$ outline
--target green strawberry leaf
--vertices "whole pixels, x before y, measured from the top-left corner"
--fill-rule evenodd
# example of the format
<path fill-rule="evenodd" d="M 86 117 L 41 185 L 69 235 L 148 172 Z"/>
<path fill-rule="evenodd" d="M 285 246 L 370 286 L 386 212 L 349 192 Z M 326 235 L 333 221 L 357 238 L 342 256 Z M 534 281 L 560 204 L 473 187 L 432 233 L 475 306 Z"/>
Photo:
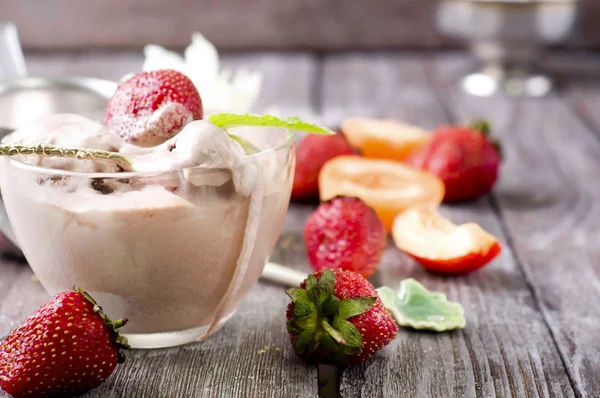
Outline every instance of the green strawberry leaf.
<path fill-rule="evenodd" d="M 344 337 L 336 330 L 324 319 L 325 320 L 322 320 L 321 324 L 323 328 L 337 343 L 344 345 L 346 344 L 346 341 Z"/>
<path fill-rule="evenodd" d="M 398 292 L 388 287 L 381 287 L 377 289 L 378 294 L 384 305 L 390 312 L 396 321 L 400 326 L 434 331 L 439 332 L 465 327 L 466 323 L 463 307 L 458 303 L 448 301 L 444 293 L 432 292 L 428 290 L 421 284 L 412 278 L 402 281 Z"/>
<path fill-rule="evenodd" d="M 328 334 L 323 334 L 320 339 L 320 344 L 325 350 L 328 355 L 335 363 L 339 364 L 343 364 L 347 363 L 347 359 L 346 355 L 352 355 L 345 352 L 347 346 L 341 346 Z"/>
<path fill-rule="evenodd" d="M 303 121 L 296 117 L 290 117 L 285 119 L 281 119 L 271 115 L 262 115 L 262 116 L 246 114 L 220 113 L 214 113 L 208 117 L 208 120 L 220 128 L 226 130 L 233 127 L 244 126 L 278 127 L 310 133 L 325 135 L 331 135 L 336 133 L 328 128 L 323 127 Z"/>
<path fill-rule="evenodd" d="M 316 277 L 312 274 L 311 274 L 307 277 L 306 282 L 306 290 L 310 290 L 315 288 L 317 285 L 317 281 Z"/>
<path fill-rule="evenodd" d="M 376 297 L 370 297 L 368 298 L 360 298 L 356 299 L 346 298 L 342 300 L 339 304 L 339 308 L 338 317 L 344 320 L 364 313 L 368 311 L 378 298 Z"/>
<path fill-rule="evenodd" d="M 338 311 L 340 301 L 337 297 L 332 294 L 328 294 L 328 296 L 322 305 L 322 309 L 323 315 L 327 317 L 331 317 L 335 315 Z"/>
<path fill-rule="evenodd" d="M 306 329 L 299 333 L 294 340 L 293 344 L 295 352 L 299 355 L 301 355 L 306 352 L 306 351 L 314 336 L 314 330 Z"/>
<path fill-rule="evenodd" d="M 330 269 L 325 269 L 320 276 L 318 282 L 318 287 L 329 293 L 334 294 L 335 282 L 336 279 L 334 274 L 333 273 Z"/>
<path fill-rule="evenodd" d="M 328 298 L 331 294 L 327 292 L 321 288 L 317 286 L 317 287 L 310 290 L 307 290 L 308 296 L 312 301 L 315 305 L 318 308 L 322 307 L 322 305 Z"/>
<path fill-rule="evenodd" d="M 344 345 L 347 345 L 351 347 L 361 347 L 363 343 L 362 342 L 362 336 L 358 330 L 353 324 L 348 321 L 335 317 L 333 323 L 333 328 L 343 337 L 345 341 Z"/>
<path fill-rule="evenodd" d="M 315 307 L 313 303 L 309 297 L 306 290 L 297 287 L 289 289 L 285 292 L 291 299 L 294 304 L 294 315 L 300 317 L 310 314 L 315 311 Z"/>

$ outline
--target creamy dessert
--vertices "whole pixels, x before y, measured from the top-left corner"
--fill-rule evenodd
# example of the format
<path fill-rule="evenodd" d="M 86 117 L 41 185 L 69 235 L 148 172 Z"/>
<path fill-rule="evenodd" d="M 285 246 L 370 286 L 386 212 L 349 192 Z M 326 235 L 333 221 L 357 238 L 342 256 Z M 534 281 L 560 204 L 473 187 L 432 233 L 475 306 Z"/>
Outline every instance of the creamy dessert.
<path fill-rule="evenodd" d="M 155 337 L 134 336 L 185 330 L 194 339 L 206 337 L 225 319 L 232 314 L 244 295 L 258 278 L 276 240 L 289 200 L 292 162 L 291 145 L 277 150 L 267 149 L 249 157 L 237 142 L 210 122 L 201 120 L 190 123 L 175 137 L 154 148 L 141 148 L 127 143 L 97 123 L 75 115 L 54 115 L 16 132 L 5 139 L 3 143 L 20 144 L 43 143 L 71 147 L 103 149 L 128 154 L 133 160 L 133 172 L 117 173 L 118 166 L 103 161 L 37 157 L 3 158 L 0 184 L 10 220 L 25 255 L 38 277 L 51 295 L 69 289 L 74 285 L 85 287 L 115 317 L 128 317 L 127 334 L 133 347 L 172 345 Z M 256 128 L 256 135 L 279 135 L 282 144 L 288 132 Z"/>
<path fill-rule="evenodd" d="M 28 261 L 46 290 L 52 295 L 79 286 L 93 295 L 113 317 L 130 319 L 124 334 L 135 349 L 177 345 L 206 338 L 234 313 L 243 297 L 259 277 L 279 234 L 290 197 L 294 163 L 294 139 L 292 130 L 330 134 L 334 132 L 293 118 L 282 120 L 272 116 L 213 114 L 205 121 L 200 97 L 192 82 L 184 75 L 171 69 L 141 73 L 121 82 L 107 106 L 104 125 L 76 115 L 55 115 L 43 118 L 4 138 L 0 147 L 0 186 L 6 209 L 16 237 Z"/>

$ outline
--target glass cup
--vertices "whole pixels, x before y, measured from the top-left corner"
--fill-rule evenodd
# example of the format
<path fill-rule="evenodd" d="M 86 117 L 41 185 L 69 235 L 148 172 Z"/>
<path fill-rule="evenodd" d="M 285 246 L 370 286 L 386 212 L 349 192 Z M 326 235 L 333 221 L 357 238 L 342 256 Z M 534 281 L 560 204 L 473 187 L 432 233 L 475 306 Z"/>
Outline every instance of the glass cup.
<path fill-rule="evenodd" d="M 295 158 L 293 133 L 287 130 L 251 127 L 235 129 L 235 134 L 249 140 L 263 151 L 245 158 L 245 166 L 254 170 L 245 177 L 255 179 L 250 194 L 238 191 L 236 183 L 236 173 L 226 169 L 195 168 L 159 173 L 81 173 L 33 166 L 11 158 L 0 158 L 0 185 L 8 217 L 27 260 L 48 293 L 54 295 L 77 286 L 89 292 L 113 319 L 127 317 L 129 322 L 122 332 L 134 348 L 154 348 L 178 345 L 205 339 L 235 313 L 241 301 L 259 277 L 276 243 L 289 203 Z"/>

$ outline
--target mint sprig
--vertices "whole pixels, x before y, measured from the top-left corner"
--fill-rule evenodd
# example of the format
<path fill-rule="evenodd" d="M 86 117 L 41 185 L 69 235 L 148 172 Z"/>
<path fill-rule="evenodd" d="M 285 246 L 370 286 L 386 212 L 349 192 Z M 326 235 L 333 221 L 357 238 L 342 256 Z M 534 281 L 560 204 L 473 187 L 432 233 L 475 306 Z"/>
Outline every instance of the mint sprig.
<path fill-rule="evenodd" d="M 289 117 L 285 119 L 281 119 L 275 116 L 269 115 L 262 115 L 262 116 L 246 114 L 220 113 L 216 113 L 209 116 L 208 120 L 220 128 L 224 130 L 235 127 L 248 126 L 255 126 L 266 127 L 283 128 L 315 134 L 328 135 L 336 134 L 335 132 L 325 127 L 323 127 L 303 121 L 297 117 Z"/>

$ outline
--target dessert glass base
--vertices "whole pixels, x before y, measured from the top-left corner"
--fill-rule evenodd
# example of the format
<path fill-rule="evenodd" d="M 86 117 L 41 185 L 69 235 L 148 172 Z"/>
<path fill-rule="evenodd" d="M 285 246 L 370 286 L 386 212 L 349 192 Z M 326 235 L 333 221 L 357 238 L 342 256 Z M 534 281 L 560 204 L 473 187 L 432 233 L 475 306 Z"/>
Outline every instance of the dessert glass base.
<path fill-rule="evenodd" d="M 140 349 L 153 349 L 170 347 L 183 345 L 196 342 L 203 341 L 207 336 L 209 325 L 185 330 L 157 333 L 136 333 L 132 334 L 124 333 L 120 334 L 127 338 L 129 343 L 133 348 Z M 235 313 L 235 311 L 220 320 L 212 332 L 213 333 L 219 330 Z"/>

